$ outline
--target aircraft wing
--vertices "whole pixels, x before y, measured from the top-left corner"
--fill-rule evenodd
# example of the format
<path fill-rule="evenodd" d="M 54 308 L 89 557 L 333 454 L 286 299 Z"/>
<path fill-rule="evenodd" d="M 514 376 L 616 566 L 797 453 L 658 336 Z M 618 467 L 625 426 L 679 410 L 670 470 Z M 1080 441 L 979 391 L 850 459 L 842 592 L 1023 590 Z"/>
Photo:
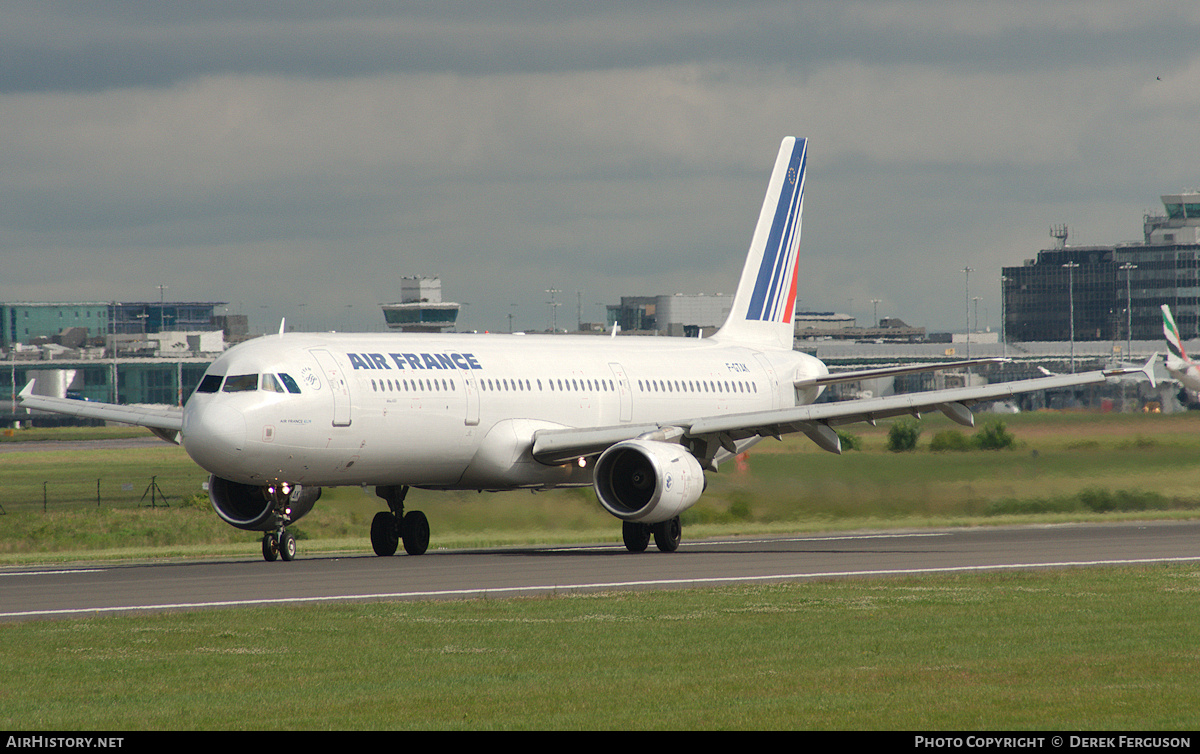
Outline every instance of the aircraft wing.
<path fill-rule="evenodd" d="M 176 410 L 103 403 L 34 395 L 32 389 L 35 381 L 31 380 L 18 395 L 20 405 L 24 408 L 87 418 L 104 420 L 146 427 L 157 436 L 178 445 L 183 418 L 181 411 Z"/>
<path fill-rule="evenodd" d="M 803 432 L 826 451 L 841 453 L 840 441 L 831 426 L 908 415 L 919 417 L 923 413 L 939 411 L 960 424 L 974 427 L 974 417 L 969 408 L 976 403 L 1013 397 L 1018 394 L 1042 390 L 1102 383 L 1110 377 L 1143 371 L 1135 368 L 1100 371 L 991 384 L 986 386 L 958 388 L 829 403 L 798 406 L 764 411 L 699 418 L 670 424 L 577 429 L 542 430 L 535 433 L 532 456 L 541 463 L 556 464 L 603 452 L 609 445 L 649 434 L 666 435 L 668 440 L 679 436 L 698 442 L 713 450 L 722 449 L 735 454 L 738 441 L 756 437 L 779 437 L 784 434 Z M 711 460 L 714 454 L 710 451 L 702 461 Z"/>
<path fill-rule="evenodd" d="M 755 435 L 778 437 L 783 434 L 802 431 L 823 448 L 832 452 L 840 452 L 840 444 L 831 426 L 905 415 L 919 416 L 923 413 L 939 411 L 960 424 L 974 427 L 974 418 L 969 407 L 979 402 L 1009 398 L 1025 392 L 1101 383 L 1111 376 L 1139 370 L 1113 370 L 1024 380 L 973 387 L 958 388 L 794 407 L 769 411 L 705 418 L 688 423 L 684 429 L 689 436 L 718 435 L 734 441 Z"/>

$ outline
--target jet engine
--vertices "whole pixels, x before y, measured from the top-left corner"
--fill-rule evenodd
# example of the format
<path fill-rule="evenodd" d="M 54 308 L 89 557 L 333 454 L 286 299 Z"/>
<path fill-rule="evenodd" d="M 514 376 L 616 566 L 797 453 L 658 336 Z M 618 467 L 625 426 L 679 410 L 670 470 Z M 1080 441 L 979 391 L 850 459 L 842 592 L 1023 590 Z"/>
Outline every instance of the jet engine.
<path fill-rule="evenodd" d="M 594 468 L 594 488 L 601 505 L 614 516 L 624 521 L 652 524 L 670 520 L 697 502 L 705 487 L 703 472 L 697 460 L 682 446 L 658 441 L 633 439 L 618 443 L 607 449 L 599 458 Z"/>
<path fill-rule="evenodd" d="M 209 497 L 214 509 L 223 521 L 240 529 L 254 531 L 270 531 L 297 520 L 310 512 L 322 493 L 320 487 L 291 486 L 283 484 L 265 486 L 247 485 L 214 476 L 209 479 Z"/>

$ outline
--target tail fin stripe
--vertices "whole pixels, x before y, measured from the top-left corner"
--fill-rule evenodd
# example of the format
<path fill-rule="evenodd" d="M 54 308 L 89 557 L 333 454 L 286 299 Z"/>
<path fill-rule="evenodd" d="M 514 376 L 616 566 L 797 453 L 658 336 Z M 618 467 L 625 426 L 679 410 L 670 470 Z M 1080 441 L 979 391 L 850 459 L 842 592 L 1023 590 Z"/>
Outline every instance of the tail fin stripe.
<path fill-rule="evenodd" d="M 777 322 L 793 324 L 795 293 L 799 266 L 797 253 L 799 244 L 803 203 L 804 174 L 802 165 L 798 183 L 798 201 L 792 214 L 792 223 L 787 236 L 784 257 L 786 264 L 783 270 L 776 290 L 782 295 L 786 291 L 786 296 L 781 296 L 770 319 Z"/>
<path fill-rule="evenodd" d="M 1176 357 L 1186 362 L 1189 360 L 1183 348 L 1182 341 L 1173 317 L 1167 304 L 1162 304 L 1161 308 L 1163 315 L 1163 324 L 1164 334 L 1169 352 Z"/>
<path fill-rule="evenodd" d="M 786 224 L 780 240 L 773 278 L 770 288 L 770 293 L 761 318 L 773 321 L 777 320 L 777 311 L 782 299 L 782 287 L 791 280 L 788 272 L 794 265 L 793 242 L 797 228 L 797 208 L 802 198 L 802 185 L 797 181 L 791 197 Z"/>

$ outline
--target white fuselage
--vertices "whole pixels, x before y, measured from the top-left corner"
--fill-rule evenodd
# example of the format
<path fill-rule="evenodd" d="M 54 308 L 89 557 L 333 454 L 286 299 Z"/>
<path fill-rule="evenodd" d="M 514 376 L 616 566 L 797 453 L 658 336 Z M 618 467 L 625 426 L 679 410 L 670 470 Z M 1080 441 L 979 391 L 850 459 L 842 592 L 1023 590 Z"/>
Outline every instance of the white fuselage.
<path fill-rule="evenodd" d="M 1194 393 L 1200 393 L 1200 368 L 1194 362 L 1181 360 L 1172 356 L 1168 356 L 1165 363 L 1165 367 L 1170 375 L 1188 390 Z"/>
<path fill-rule="evenodd" d="M 678 422 L 699 417 L 758 411 L 812 402 L 819 391 L 796 392 L 792 382 L 828 373 L 823 362 L 799 352 L 726 345 L 707 339 L 596 336 L 347 334 L 271 335 L 238 345 L 216 360 L 184 409 L 182 443 L 191 457 L 209 472 L 235 482 L 260 485 L 280 481 L 305 485 L 408 485 L 434 488 L 501 489 L 591 484 L 591 470 L 585 462 L 552 467 L 535 461 L 529 453 L 535 430 L 581 428 Z"/>

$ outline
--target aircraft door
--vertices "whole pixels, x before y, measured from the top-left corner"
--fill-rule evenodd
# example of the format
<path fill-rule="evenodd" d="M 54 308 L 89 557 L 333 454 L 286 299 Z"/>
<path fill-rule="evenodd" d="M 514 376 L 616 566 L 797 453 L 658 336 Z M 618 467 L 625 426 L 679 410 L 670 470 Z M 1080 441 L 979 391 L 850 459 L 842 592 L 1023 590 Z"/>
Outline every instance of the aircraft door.
<path fill-rule="evenodd" d="M 333 426 L 349 426 L 351 422 L 351 401 L 348 383 L 335 359 L 331 353 L 322 349 L 312 349 L 310 352 L 316 359 L 321 368 L 322 373 L 333 394 L 334 407 Z"/>
<path fill-rule="evenodd" d="M 480 401 L 478 387 L 475 377 L 471 376 L 470 373 L 466 373 L 463 379 L 464 388 L 466 400 L 466 414 L 464 423 L 468 426 L 475 426 L 479 424 L 480 418 Z"/>
<path fill-rule="evenodd" d="M 771 397 L 771 408 L 778 408 L 780 404 L 778 386 L 778 382 L 774 368 L 768 359 L 764 354 L 755 352 L 754 356 L 759 365 L 764 369 L 768 382 L 768 391 Z"/>
<path fill-rule="evenodd" d="M 630 422 L 632 419 L 632 393 L 628 379 L 622 366 L 618 363 L 610 363 L 609 366 L 614 376 L 620 403 L 620 413 L 619 418 L 621 422 Z"/>

